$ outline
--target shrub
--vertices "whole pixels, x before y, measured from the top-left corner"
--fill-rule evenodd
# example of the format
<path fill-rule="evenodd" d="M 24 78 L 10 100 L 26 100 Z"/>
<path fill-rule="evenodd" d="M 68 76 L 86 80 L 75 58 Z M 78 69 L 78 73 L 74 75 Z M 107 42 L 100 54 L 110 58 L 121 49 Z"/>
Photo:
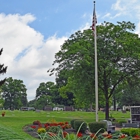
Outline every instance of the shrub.
<path fill-rule="evenodd" d="M 130 136 L 135 137 L 133 136 L 140 135 L 140 128 L 122 128 L 121 131 L 122 133 L 127 135 Z"/>
<path fill-rule="evenodd" d="M 29 127 L 27 129 L 28 132 L 34 131 L 36 129 Z"/>
<path fill-rule="evenodd" d="M 100 129 L 102 128 L 103 129 L 99 132 L 103 133 L 107 128 L 106 129 L 106 124 L 103 122 L 92 122 L 88 124 L 89 126 L 89 128 L 90 132 L 95 133 Z"/>
<path fill-rule="evenodd" d="M 76 120 L 80 120 L 78 119 L 74 119 L 70 121 L 70 124 L 73 129 L 74 129 L 74 123 Z"/>
<path fill-rule="evenodd" d="M 76 140 L 77 138 L 77 137 L 74 133 L 70 133 L 72 134 L 69 134 L 66 136 L 66 140 Z"/>
<path fill-rule="evenodd" d="M 75 120 L 74 123 L 74 129 L 77 131 L 84 133 L 86 131 L 87 127 L 87 123 L 83 122 L 85 121 L 79 120 Z"/>
<path fill-rule="evenodd" d="M 139 135 L 139 129 L 137 128 L 130 128 L 129 132 L 130 134 L 130 136 L 135 137 L 133 136 Z"/>
<path fill-rule="evenodd" d="M 126 135 L 130 136 L 130 128 L 122 128 L 121 131 L 123 134 L 128 134 Z"/>
<path fill-rule="evenodd" d="M 48 132 L 57 133 L 62 129 L 58 126 L 51 126 L 48 131 Z"/>
<path fill-rule="evenodd" d="M 39 134 L 47 132 L 46 131 L 46 129 L 44 128 L 38 128 L 37 133 Z"/>
<path fill-rule="evenodd" d="M 121 120 L 118 122 L 122 127 L 122 123 L 127 123 L 127 121 L 125 120 Z"/>

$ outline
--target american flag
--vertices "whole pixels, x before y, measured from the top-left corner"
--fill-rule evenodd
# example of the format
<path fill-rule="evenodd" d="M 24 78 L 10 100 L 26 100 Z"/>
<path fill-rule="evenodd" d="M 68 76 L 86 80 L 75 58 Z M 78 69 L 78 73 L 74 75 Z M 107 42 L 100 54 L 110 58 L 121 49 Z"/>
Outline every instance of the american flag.
<path fill-rule="evenodd" d="M 95 31 L 97 20 L 95 10 L 95 4 L 94 2 L 94 6 L 93 17 L 92 26 L 93 34 Z"/>

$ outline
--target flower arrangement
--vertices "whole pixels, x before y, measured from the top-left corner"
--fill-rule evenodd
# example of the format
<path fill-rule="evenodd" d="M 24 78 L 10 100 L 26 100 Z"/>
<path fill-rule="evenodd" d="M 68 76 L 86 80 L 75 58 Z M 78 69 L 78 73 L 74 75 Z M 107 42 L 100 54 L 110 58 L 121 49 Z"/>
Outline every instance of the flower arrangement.
<path fill-rule="evenodd" d="M 80 130 L 83 124 L 81 124 L 77 132 L 72 133 L 68 131 L 66 126 L 64 130 L 63 128 L 65 125 L 69 125 L 69 123 L 67 122 L 58 122 L 60 123 L 54 122 L 42 124 L 38 121 L 34 123 L 39 125 L 33 125 L 29 127 L 35 130 L 33 131 L 36 131 L 38 136 L 39 136 L 41 140 L 75 140 L 107 140 L 111 139 L 122 140 L 138 139 L 140 140 L 140 133 L 139 129 L 133 128 L 134 129 L 130 128 L 125 129 L 123 128 L 119 131 L 115 131 L 115 132 L 111 134 L 112 133 L 102 133 L 102 130 L 106 131 L 106 130 L 102 128 L 97 131 L 96 133 L 92 133 L 88 131 L 88 133 L 81 133 Z"/>
<path fill-rule="evenodd" d="M 5 116 L 5 112 L 2 112 L 1 116 L 2 115 L 3 118 Z"/>

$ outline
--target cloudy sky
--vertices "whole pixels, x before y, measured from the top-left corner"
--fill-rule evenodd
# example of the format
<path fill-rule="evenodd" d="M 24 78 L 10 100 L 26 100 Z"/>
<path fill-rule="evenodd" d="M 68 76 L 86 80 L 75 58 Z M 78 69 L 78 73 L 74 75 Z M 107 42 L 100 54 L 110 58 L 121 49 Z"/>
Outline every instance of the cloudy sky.
<path fill-rule="evenodd" d="M 85 29 L 90 27 L 92 23 L 93 4 L 93 0 L 0 0 L 1 4 L 0 11 L 0 48 L 3 48 L 3 52 L 0 58 L 0 64 L 4 63 L 4 65 L 8 67 L 7 74 L 1 75 L 1 79 L 5 77 L 11 77 L 14 79 L 18 79 L 22 80 L 26 86 L 27 90 L 27 97 L 29 101 L 35 98 L 36 90 L 41 82 L 55 81 L 55 77 L 53 76 L 50 77 L 46 70 L 52 68 L 52 64 L 54 60 L 55 53 L 59 51 L 61 46 L 66 39 L 68 39 L 71 34 L 79 30 Z M 105 21 L 116 23 L 118 21 L 130 21 L 136 24 L 136 33 L 140 33 L 140 0 L 132 0 L 128 2 L 128 0 L 96 0 L 96 10 L 98 25 Z"/>

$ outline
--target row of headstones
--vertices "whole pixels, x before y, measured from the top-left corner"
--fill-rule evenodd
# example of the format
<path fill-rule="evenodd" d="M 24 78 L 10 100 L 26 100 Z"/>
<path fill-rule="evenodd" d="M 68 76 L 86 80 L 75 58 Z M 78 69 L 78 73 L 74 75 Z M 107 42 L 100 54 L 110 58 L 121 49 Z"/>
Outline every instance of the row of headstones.
<path fill-rule="evenodd" d="M 54 108 L 51 106 L 45 106 L 44 109 L 46 111 L 56 111 L 54 110 L 61 111 L 59 110 L 66 111 L 74 111 L 74 108 L 71 106 L 64 106 L 64 108 L 60 107 L 62 108 L 58 107 L 54 107 Z"/>

